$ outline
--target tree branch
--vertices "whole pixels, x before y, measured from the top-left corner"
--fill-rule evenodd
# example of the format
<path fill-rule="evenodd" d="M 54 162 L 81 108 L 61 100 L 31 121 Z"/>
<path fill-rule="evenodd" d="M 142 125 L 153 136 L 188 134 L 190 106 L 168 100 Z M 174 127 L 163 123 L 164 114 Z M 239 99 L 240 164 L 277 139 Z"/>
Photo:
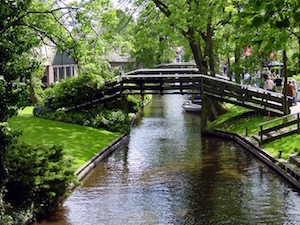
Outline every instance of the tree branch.
<path fill-rule="evenodd" d="M 295 36 L 299 39 L 300 39 L 300 34 L 298 34 L 292 30 L 291 29 L 290 27 L 289 29 L 286 30 L 291 33 L 291 34 Z"/>
<path fill-rule="evenodd" d="M 161 1 L 159 0 L 153 0 L 153 1 L 158 8 L 159 8 L 162 13 L 163 13 L 168 17 L 170 17 L 171 13 L 169 9 L 168 10 L 168 6 Z"/>
<path fill-rule="evenodd" d="M 117 31 L 119 33 L 128 25 L 133 16 L 133 15 L 140 7 L 144 2 L 142 0 L 138 5 L 133 11 L 130 15 L 128 19 L 124 25 Z"/>
<path fill-rule="evenodd" d="M 46 32 L 41 30 L 36 27 L 31 25 L 25 24 L 19 23 L 21 24 L 15 24 L 18 26 L 22 26 L 27 27 L 37 32 L 37 33 L 42 35 L 50 39 L 51 42 L 57 44 L 57 42 L 54 38 L 58 39 L 59 40 L 65 44 L 67 43 L 60 37 L 55 35 L 51 36 L 47 33 Z"/>
<path fill-rule="evenodd" d="M 38 12 L 40 11 L 32 11 L 26 12 L 22 15 L 21 15 L 15 19 L 15 20 L 11 22 L 0 31 L 0 35 L 2 35 L 7 30 L 11 27 L 18 25 L 18 22 L 19 24 L 21 20 L 27 16 L 31 15 L 32 14 L 52 14 L 53 16 L 54 12 L 65 9 L 72 9 L 76 10 L 79 8 L 71 7 L 61 7 L 59 8 L 58 8 L 46 11 Z"/>

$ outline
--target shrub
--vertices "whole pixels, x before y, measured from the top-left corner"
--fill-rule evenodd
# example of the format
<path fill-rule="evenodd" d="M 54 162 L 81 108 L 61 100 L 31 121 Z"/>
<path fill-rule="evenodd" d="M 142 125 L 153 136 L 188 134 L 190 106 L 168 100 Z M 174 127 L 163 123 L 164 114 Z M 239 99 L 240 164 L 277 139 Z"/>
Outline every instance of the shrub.
<path fill-rule="evenodd" d="M 48 113 L 53 112 L 54 112 L 53 110 L 47 107 L 42 105 L 37 105 L 39 106 L 35 106 L 33 110 L 33 115 L 36 116 L 41 116 Z"/>
<path fill-rule="evenodd" d="M 45 106 L 54 110 L 64 107 L 73 107 L 80 104 L 99 98 L 102 94 L 101 90 L 104 86 L 104 82 L 102 78 L 98 76 L 94 75 L 86 75 L 70 79 L 67 79 L 57 84 L 55 84 L 50 88 L 46 88 L 44 95 L 44 102 Z"/>
<path fill-rule="evenodd" d="M 22 209 L 32 209 L 37 216 L 44 216 L 56 210 L 57 207 L 62 197 L 67 193 L 70 182 L 76 182 L 74 172 L 71 168 L 72 161 L 65 157 L 62 147 L 53 145 L 54 146 L 39 145 L 35 147 L 24 143 L 17 143 L 10 146 L 8 153 L 8 180 L 6 185 L 7 191 L 7 197 Z"/>
<path fill-rule="evenodd" d="M 112 131 L 128 132 L 129 130 L 129 121 L 128 117 L 123 111 L 119 110 L 115 110 L 113 111 L 109 111 L 106 116 L 106 118 L 108 121 L 108 129 Z"/>
<path fill-rule="evenodd" d="M 57 110 L 54 115 L 56 120 L 60 121 L 64 121 L 64 120 L 66 117 L 66 112 L 65 114 L 64 110 L 60 110 L 62 109 L 58 110 Z"/>

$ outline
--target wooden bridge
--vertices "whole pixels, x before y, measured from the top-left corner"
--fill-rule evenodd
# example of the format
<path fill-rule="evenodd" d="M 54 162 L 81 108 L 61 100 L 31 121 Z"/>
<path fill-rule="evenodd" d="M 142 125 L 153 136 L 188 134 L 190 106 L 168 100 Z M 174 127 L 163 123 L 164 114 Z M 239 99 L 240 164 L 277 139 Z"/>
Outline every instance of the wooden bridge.
<path fill-rule="evenodd" d="M 119 80 L 107 85 L 107 88 L 104 94 L 108 97 L 113 95 L 121 96 L 134 95 L 157 94 L 161 95 L 168 94 L 176 94 L 189 95 L 196 94 L 205 95 L 210 98 L 234 104 L 258 111 L 263 112 L 269 112 L 275 115 L 281 116 L 284 115 L 284 105 L 287 104 L 291 105 L 291 98 L 288 98 L 288 103 L 281 94 L 254 87 L 239 84 L 229 81 L 228 78 L 223 76 L 213 77 L 206 75 L 199 74 L 198 69 L 196 68 L 157 68 L 155 69 L 141 69 L 132 71 L 121 76 Z"/>
<path fill-rule="evenodd" d="M 281 94 L 245 85 L 241 85 L 231 81 L 226 77 L 217 74 L 216 77 L 200 74 L 197 68 L 189 64 L 180 65 L 168 64 L 166 65 L 160 65 L 154 69 L 138 69 L 122 75 L 115 80 L 107 82 L 105 87 L 99 99 L 93 99 L 88 102 L 67 110 L 68 111 L 100 102 L 121 98 L 126 110 L 127 104 L 126 96 L 131 95 L 138 95 L 143 96 L 147 94 L 157 94 L 161 95 L 170 94 L 176 94 L 187 95 L 200 94 L 202 98 L 202 120 L 206 122 L 206 101 L 207 97 L 213 99 L 237 105 L 260 112 L 265 113 L 269 112 L 273 115 L 278 116 L 282 116 L 290 112 L 285 113 L 285 109 L 286 103 L 288 108 L 292 105 L 292 98 L 288 97 L 287 99 Z M 203 127 L 207 126 L 204 123 Z"/>

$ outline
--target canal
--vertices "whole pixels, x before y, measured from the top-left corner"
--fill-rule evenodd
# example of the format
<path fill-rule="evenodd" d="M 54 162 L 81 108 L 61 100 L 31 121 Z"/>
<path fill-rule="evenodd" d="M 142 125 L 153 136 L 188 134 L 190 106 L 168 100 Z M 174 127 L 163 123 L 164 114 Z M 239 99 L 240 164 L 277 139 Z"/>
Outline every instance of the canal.
<path fill-rule="evenodd" d="M 119 149 L 103 162 L 98 165 L 85 179 L 82 186 L 77 188 L 64 203 L 62 208 L 52 217 L 47 221 L 39 223 L 45 225 L 95 225 L 102 224 L 106 225 L 133 224 L 235 224 L 300 224 L 300 194 L 283 180 L 272 170 L 235 143 L 217 138 L 201 138 L 200 131 L 200 115 L 195 115 L 183 112 L 178 101 L 184 97 L 167 95 L 169 96 L 155 96 L 149 107 L 145 109 L 144 116 L 139 124 L 130 132 L 130 139 L 127 145 Z"/>

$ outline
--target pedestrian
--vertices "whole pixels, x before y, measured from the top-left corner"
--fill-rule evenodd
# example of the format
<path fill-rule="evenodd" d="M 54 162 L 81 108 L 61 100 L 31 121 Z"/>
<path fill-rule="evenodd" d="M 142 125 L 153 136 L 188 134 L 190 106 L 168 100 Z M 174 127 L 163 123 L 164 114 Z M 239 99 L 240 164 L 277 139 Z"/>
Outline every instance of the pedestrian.
<path fill-rule="evenodd" d="M 270 91 L 273 91 L 274 85 L 275 85 L 273 81 L 269 75 L 267 79 L 265 82 L 265 88 Z"/>
<path fill-rule="evenodd" d="M 298 85 L 295 79 L 292 79 L 292 83 L 294 86 L 295 95 L 293 99 L 294 106 L 295 105 L 297 105 L 298 93 Z"/>
<path fill-rule="evenodd" d="M 288 81 L 287 95 L 293 98 L 293 103 L 294 101 L 294 99 L 296 95 L 295 91 L 294 86 L 291 80 Z"/>
<path fill-rule="evenodd" d="M 255 78 L 256 82 L 256 88 L 260 88 L 261 78 L 261 70 L 259 70 L 256 74 L 256 80 Z"/>
<path fill-rule="evenodd" d="M 223 74 L 224 76 L 227 75 L 227 70 L 228 68 L 226 62 L 223 67 Z"/>
<path fill-rule="evenodd" d="M 232 74 L 232 81 L 236 82 L 235 71 L 233 71 Z"/>
<path fill-rule="evenodd" d="M 278 93 L 282 93 L 282 80 L 279 75 L 277 75 L 275 81 L 274 79 L 275 87 L 275 91 Z"/>
<path fill-rule="evenodd" d="M 250 75 L 247 71 L 244 75 L 244 80 L 246 85 L 249 85 L 250 83 Z"/>

